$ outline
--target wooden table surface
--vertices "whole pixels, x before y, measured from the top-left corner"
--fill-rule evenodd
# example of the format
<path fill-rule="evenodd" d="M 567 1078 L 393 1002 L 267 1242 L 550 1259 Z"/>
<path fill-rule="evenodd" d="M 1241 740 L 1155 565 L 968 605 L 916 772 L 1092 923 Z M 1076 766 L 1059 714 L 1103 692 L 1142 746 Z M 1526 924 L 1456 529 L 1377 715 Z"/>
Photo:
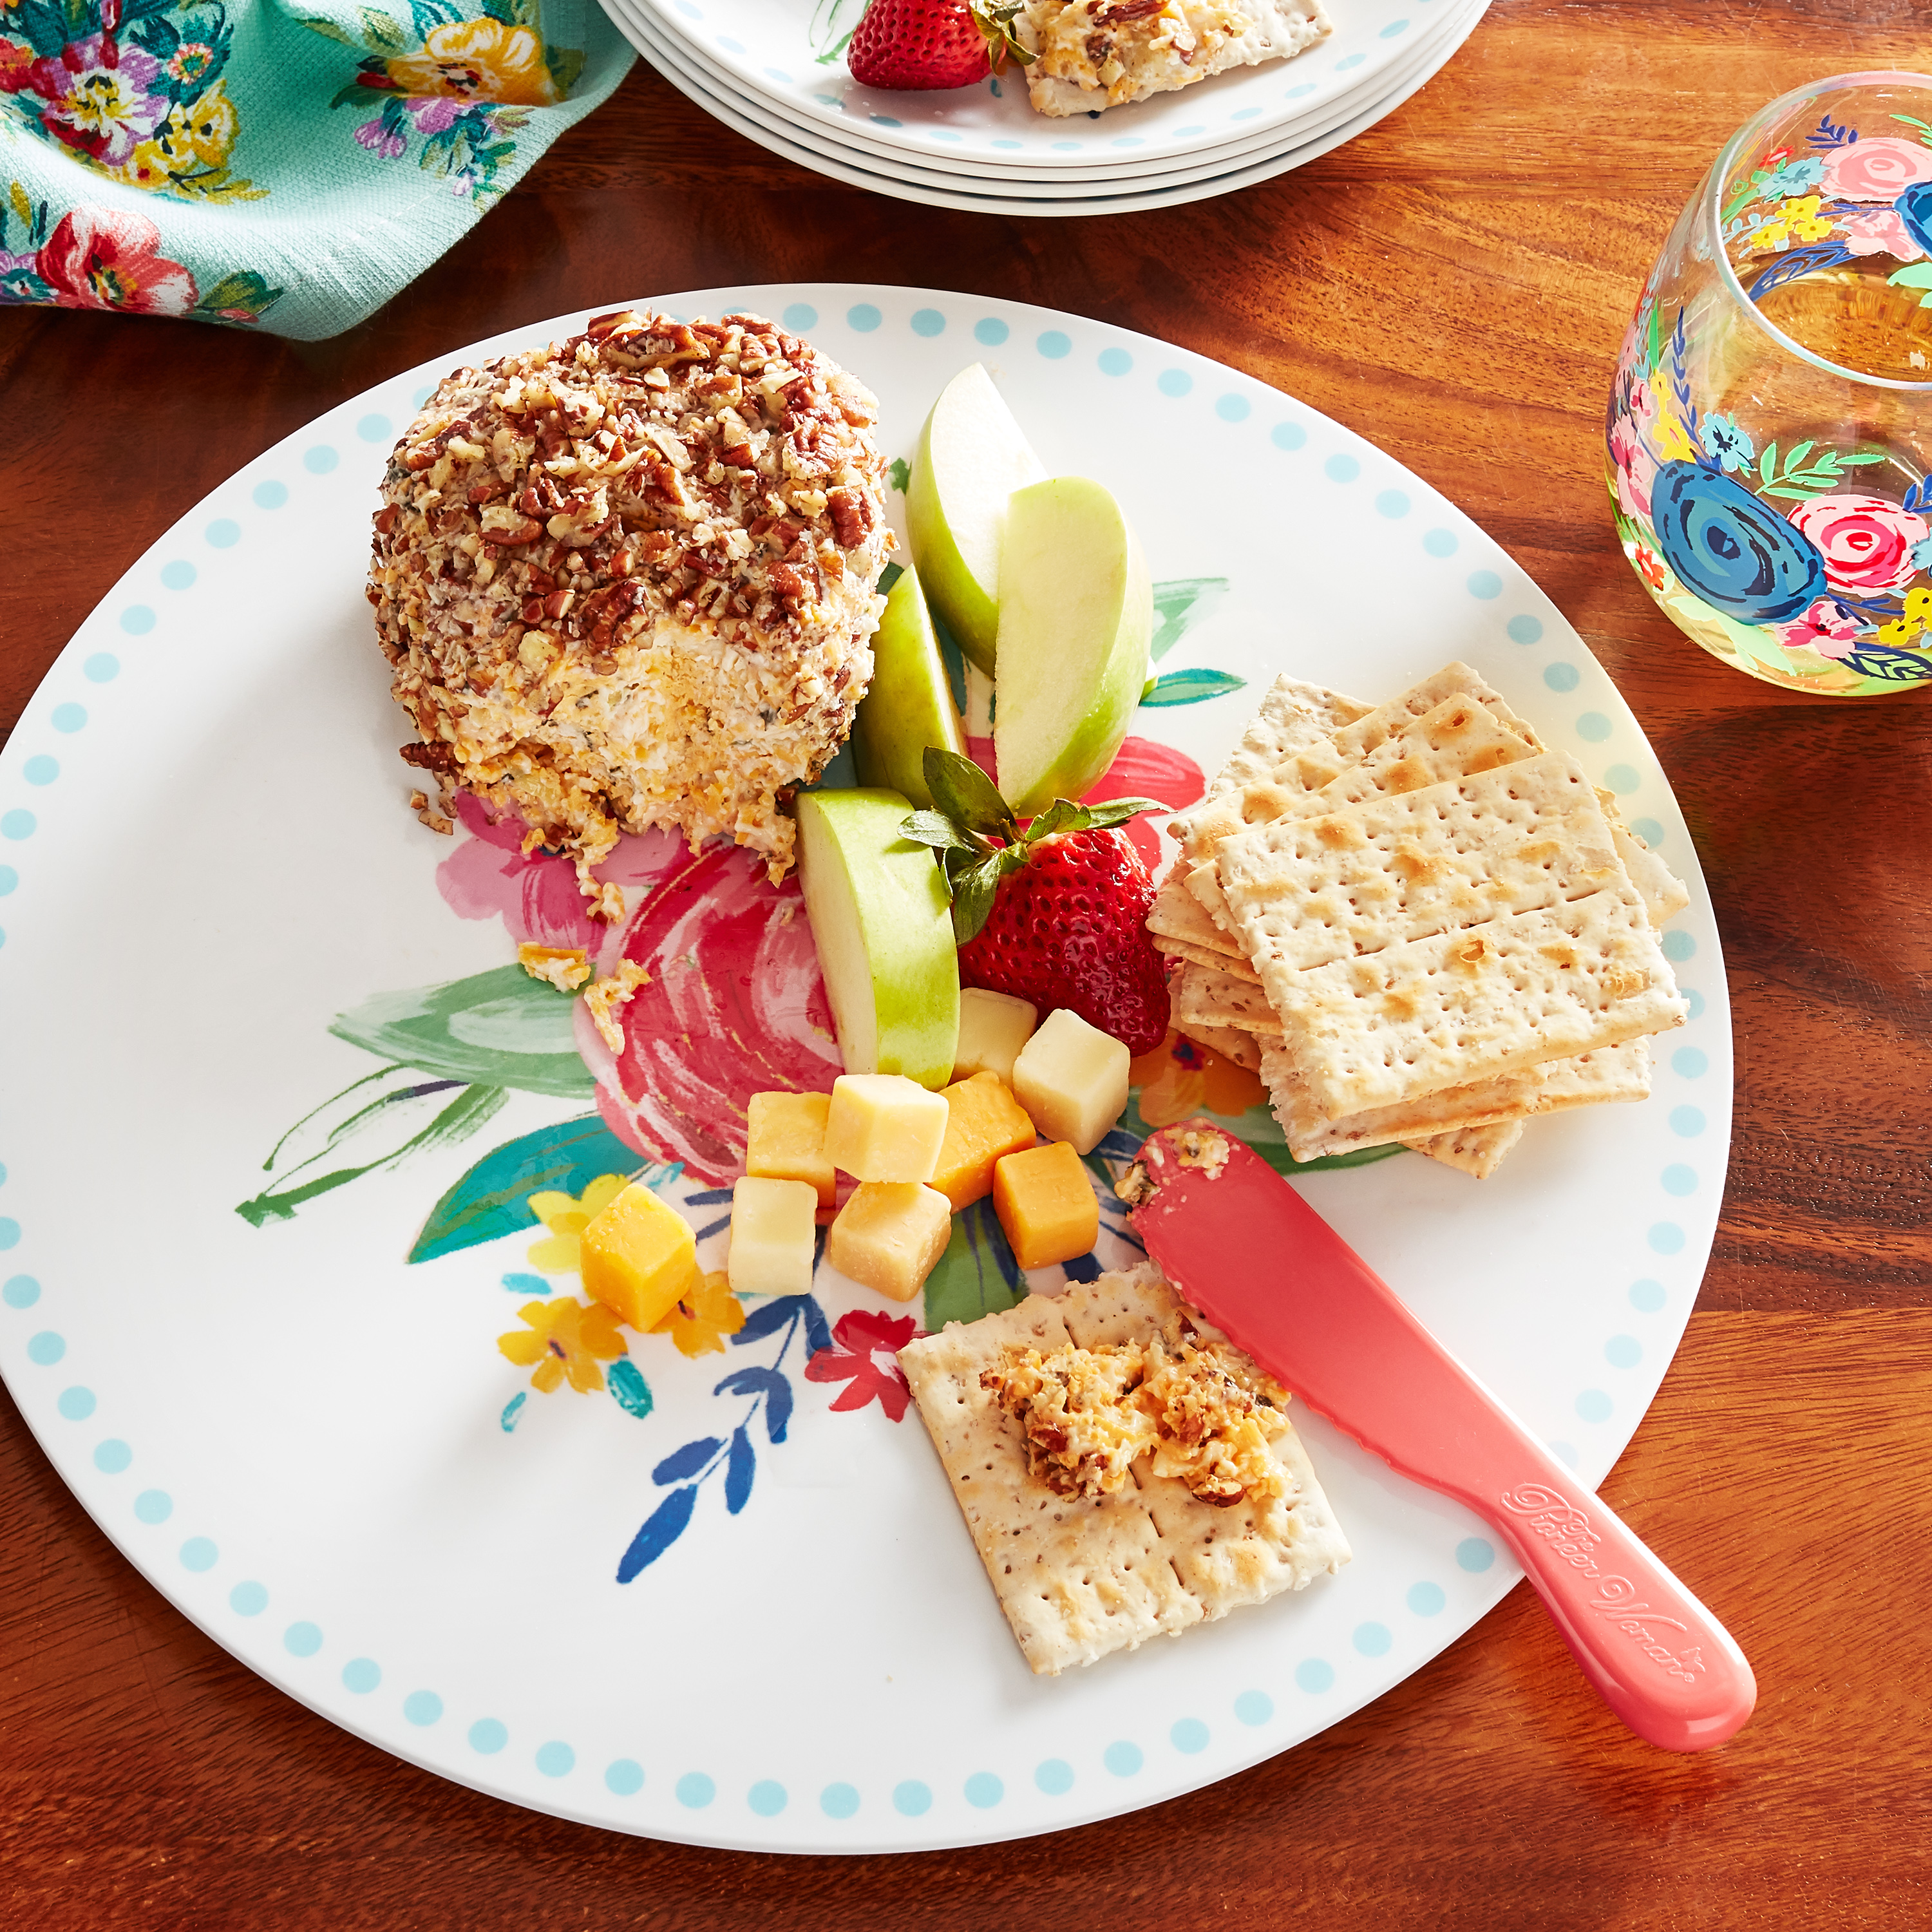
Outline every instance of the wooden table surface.
<path fill-rule="evenodd" d="M 1616 549 L 1599 478 L 1604 398 L 1622 328 L 1658 243 L 1725 135 L 1762 101 L 1826 73 L 1929 64 L 1918 1 L 1498 0 L 1467 46 L 1418 98 L 1336 154 L 1241 194 L 1128 218 L 1027 220 L 955 214 L 874 197 L 791 167 L 710 122 L 644 65 L 458 246 L 367 325 L 320 344 L 132 318 L 23 309 L 0 314 L 4 568 L 0 570 L 0 720 L 9 727 L 71 631 L 162 530 L 260 448 L 396 370 L 509 326 L 662 290 L 829 278 L 939 286 L 1055 305 L 1165 338 L 1273 382 L 1372 440 L 1456 500 L 1531 570 L 1610 669 L 1649 734 L 1692 824 L 1724 938 L 1737 1036 L 1736 1135 L 1717 1246 L 1680 1354 L 1604 1494 L 1730 1623 L 1756 1667 L 1761 1700 L 1751 1726 L 1715 1754 L 1667 1757 L 1625 1735 L 1584 1685 L 1526 1589 L 1388 1696 L 1295 1750 L 1198 1793 L 1103 1826 L 974 1851 L 848 1860 L 726 1855 L 610 1835 L 511 1808 L 386 1757 L 272 1689 L 182 1618 L 122 1560 L 56 1478 L 9 1400 L 0 1408 L 0 1923 L 28 1928 L 936 1928 L 1043 1923 L 1126 1932 L 1202 1924 L 1564 1928 L 1932 1925 L 1932 1482 L 1930 1148 L 1932 1145 L 1932 697 L 1814 703 L 1746 680 L 1687 643 L 1654 610 Z"/>

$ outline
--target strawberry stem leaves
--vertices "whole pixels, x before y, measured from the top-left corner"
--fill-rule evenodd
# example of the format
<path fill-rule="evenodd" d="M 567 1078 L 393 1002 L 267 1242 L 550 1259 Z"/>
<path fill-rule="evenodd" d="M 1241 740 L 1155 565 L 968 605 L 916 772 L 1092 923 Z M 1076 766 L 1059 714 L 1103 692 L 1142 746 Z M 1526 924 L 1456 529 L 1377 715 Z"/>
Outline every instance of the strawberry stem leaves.
<path fill-rule="evenodd" d="M 952 890 L 952 917 L 956 944 L 964 945 L 979 934 L 990 917 L 1002 872 L 1018 862 L 1016 854 L 1010 859 L 1006 852 L 995 852 L 988 857 L 960 866 L 956 872 L 948 871 L 948 881 Z"/>
<path fill-rule="evenodd" d="M 1143 798 L 1114 799 L 1088 806 L 1057 798 L 1022 830 L 991 780 L 971 759 L 932 746 L 922 753 L 922 772 L 938 809 L 914 812 L 902 823 L 905 837 L 935 850 L 951 895 L 952 925 L 957 944 L 963 946 L 978 935 L 991 914 L 1000 878 L 1024 865 L 1032 844 L 1054 836 L 1119 825 L 1142 812 L 1169 810 L 1159 801 Z"/>
<path fill-rule="evenodd" d="M 1024 10 L 1022 0 L 969 0 L 968 10 L 986 45 L 990 69 L 996 74 L 1004 73 L 1006 59 L 1010 56 L 1023 67 L 1034 63 L 1040 56 L 1028 49 L 1018 38 L 1013 23 Z"/>
<path fill-rule="evenodd" d="M 1012 840 L 1016 830 L 1010 809 L 986 773 L 970 758 L 936 746 L 928 746 L 922 754 L 922 772 L 938 810 L 968 832 Z"/>

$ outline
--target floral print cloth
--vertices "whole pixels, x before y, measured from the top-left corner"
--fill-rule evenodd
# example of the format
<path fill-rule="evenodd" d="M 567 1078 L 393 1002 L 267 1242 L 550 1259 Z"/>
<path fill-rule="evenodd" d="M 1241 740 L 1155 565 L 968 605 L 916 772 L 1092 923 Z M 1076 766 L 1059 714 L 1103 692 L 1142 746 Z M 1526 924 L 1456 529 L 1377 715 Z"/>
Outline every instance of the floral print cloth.
<path fill-rule="evenodd" d="M 186 317 L 317 340 L 362 321 L 442 253 L 514 183 L 557 134 L 604 100 L 627 70 L 633 55 L 592 0 L 0 0 L 0 301 Z"/>

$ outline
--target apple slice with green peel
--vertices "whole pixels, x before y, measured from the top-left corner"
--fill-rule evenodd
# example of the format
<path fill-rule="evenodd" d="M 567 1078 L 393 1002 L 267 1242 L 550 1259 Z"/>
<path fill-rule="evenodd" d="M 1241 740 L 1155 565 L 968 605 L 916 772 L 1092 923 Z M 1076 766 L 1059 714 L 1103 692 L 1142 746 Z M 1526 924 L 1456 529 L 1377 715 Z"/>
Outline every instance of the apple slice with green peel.
<path fill-rule="evenodd" d="M 934 804 L 921 767 L 925 748 L 933 746 L 964 754 L 966 748 L 962 724 L 916 569 L 906 568 L 891 584 L 880 626 L 872 642 L 875 659 L 872 681 L 855 715 L 850 741 L 860 785 L 902 792 L 918 808 L 929 808 Z"/>
<path fill-rule="evenodd" d="M 1153 617 L 1152 587 L 1144 556 L 1117 501 L 1102 485 L 1084 478 L 1061 476 L 1016 491 L 1010 500 L 1001 562 L 994 731 L 999 788 L 1019 818 L 1035 814 L 1057 796 L 1078 801 L 1108 769 L 1124 740 L 1146 681 Z"/>
<path fill-rule="evenodd" d="M 900 1073 L 935 1091 L 950 1082 L 958 1034 L 958 974 L 948 890 L 938 863 L 926 846 L 908 839 L 901 829 L 912 807 L 902 794 L 871 788 L 803 793 L 796 802 L 802 892 L 847 1073 Z"/>
<path fill-rule="evenodd" d="M 906 492 L 907 526 L 913 556 L 931 604 L 968 658 L 990 674 L 995 669 L 1002 532 L 1012 492 L 1042 479 L 1046 473 L 982 364 L 975 363 L 953 378 L 940 395 L 924 424 Z"/>

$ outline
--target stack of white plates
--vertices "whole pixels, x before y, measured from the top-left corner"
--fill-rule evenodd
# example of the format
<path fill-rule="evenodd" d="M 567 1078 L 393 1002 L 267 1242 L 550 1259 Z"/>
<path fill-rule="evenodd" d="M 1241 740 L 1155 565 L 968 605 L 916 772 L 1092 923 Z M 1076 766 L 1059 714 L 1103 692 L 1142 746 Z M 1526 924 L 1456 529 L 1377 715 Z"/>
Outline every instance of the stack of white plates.
<path fill-rule="evenodd" d="M 1294 59 L 1243 68 L 1102 115 L 1054 118 L 1034 112 L 1016 68 L 969 88 L 930 92 L 887 92 L 859 87 L 845 68 L 843 47 L 865 8 L 860 0 L 601 0 L 615 24 L 668 80 L 720 121 L 775 152 L 833 178 L 904 200 L 977 212 L 1028 214 L 1108 214 L 1173 205 L 1236 190 L 1314 159 L 1365 130 L 1420 88 L 1463 43 L 1485 10 L 1488 0 L 1332 0 L 1334 33 Z"/>

